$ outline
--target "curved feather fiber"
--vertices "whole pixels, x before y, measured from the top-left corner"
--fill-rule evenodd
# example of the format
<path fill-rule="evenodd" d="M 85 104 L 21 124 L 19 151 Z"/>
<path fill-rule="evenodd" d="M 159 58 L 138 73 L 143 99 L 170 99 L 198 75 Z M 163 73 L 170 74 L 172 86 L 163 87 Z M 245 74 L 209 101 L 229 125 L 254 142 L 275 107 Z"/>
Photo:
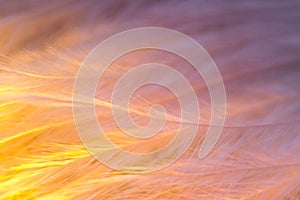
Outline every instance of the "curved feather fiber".
<path fill-rule="evenodd" d="M 0 199 L 186 199 L 190 200 L 197 199 L 300 199 L 300 66 L 300 11 L 300 1 L 294 1 L 223 1 L 81 1 L 77 0 L 57 1 L 2 1 L 0 3 L 0 188 Z M 197 92 L 201 113 L 199 132 L 191 148 L 177 161 L 168 167 L 158 171 L 144 174 L 125 173 L 108 168 L 93 158 L 83 146 L 76 131 L 72 115 L 72 90 L 76 74 L 83 60 L 94 46 L 111 35 L 131 28 L 144 26 L 158 26 L 178 30 L 194 38 L 205 47 L 218 66 L 223 77 L 227 95 L 227 114 L 225 126 L 220 139 L 213 151 L 206 158 L 199 160 L 197 156 L 200 146 L 207 129 L 210 117 L 210 103 L 208 91 L 202 79 L 186 61 L 166 52 L 151 50 L 133 52 L 119 59 L 109 68 L 96 92 L 95 105 L 97 116 L 105 126 L 105 133 L 114 142 L 123 148 L 138 152 L 147 152 L 163 146 L 175 135 L 178 128 L 179 106 L 171 92 L 156 86 L 149 86 L 132 97 L 130 107 L 134 121 L 141 125 L 149 123 L 148 108 L 153 103 L 162 103 L 169 113 L 166 125 L 160 134 L 148 141 L 130 138 L 118 131 L 111 115 L 110 92 L 117 79 L 125 72 L 136 65 L 153 61 L 174 67 L 187 77 Z M 171 77 L 166 77 L 171 82 L 177 82 Z"/>

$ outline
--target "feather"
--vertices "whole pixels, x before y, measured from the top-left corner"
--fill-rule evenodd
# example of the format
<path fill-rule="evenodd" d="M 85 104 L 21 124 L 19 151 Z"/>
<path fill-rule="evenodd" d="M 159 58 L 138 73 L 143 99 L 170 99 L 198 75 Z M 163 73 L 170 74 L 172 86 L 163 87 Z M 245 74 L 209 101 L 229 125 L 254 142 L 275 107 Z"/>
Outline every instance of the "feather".
<path fill-rule="evenodd" d="M 230 2 L 216 1 L 81 1 L 77 0 L 59 1 L 11 1 L 0 1 L 0 153 L 0 199 L 181 199 L 300 199 L 300 136 L 299 132 L 300 112 L 300 64 L 299 51 L 300 3 L 296 1 L 234 1 Z M 172 54 L 157 50 L 146 50 L 132 52 L 115 61 L 105 73 L 95 93 L 95 108 L 98 120 L 104 125 L 103 129 L 108 138 L 121 148 L 136 152 L 148 152 L 164 146 L 175 136 L 179 126 L 180 106 L 171 92 L 159 86 L 146 86 L 135 93 L 130 101 L 131 118 L 139 125 L 146 125 L 149 121 L 149 106 L 159 103 L 163 105 L 168 113 L 166 125 L 156 137 L 144 140 L 129 137 L 118 130 L 111 113 L 112 103 L 109 98 L 116 82 L 123 74 L 134 66 L 153 61 L 171 66 L 188 78 L 197 94 L 201 116 L 197 134 L 191 146 L 180 159 L 163 169 L 144 174 L 119 171 L 107 167 L 90 155 L 80 139 L 73 120 L 72 105 L 72 94 L 76 75 L 84 59 L 97 44 L 113 34 L 132 28 L 147 26 L 165 27 L 183 32 L 198 41 L 207 51 L 216 63 L 222 75 L 226 90 L 227 100 L 226 120 L 219 142 L 204 159 L 198 159 L 198 153 L 209 125 L 211 101 L 204 80 L 191 66 L 187 61 Z M 171 83 L 177 83 L 178 80 L 170 76 L 165 79 Z"/>

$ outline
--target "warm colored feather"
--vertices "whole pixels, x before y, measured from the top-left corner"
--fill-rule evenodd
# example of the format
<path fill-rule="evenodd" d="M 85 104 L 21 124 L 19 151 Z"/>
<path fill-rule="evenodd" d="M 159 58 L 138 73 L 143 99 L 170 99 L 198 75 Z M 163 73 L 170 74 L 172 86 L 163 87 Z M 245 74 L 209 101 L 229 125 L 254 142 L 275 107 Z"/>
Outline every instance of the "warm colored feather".
<path fill-rule="evenodd" d="M 77 0 L 59 1 L 2 1 L 0 3 L 0 182 L 0 199 L 190 199 L 300 199 L 300 66 L 300 2 L 296 1 L 223 1 L 81 1 Z M 165 144 L 176 131 L 178 124 L 170 123 L 164 129 L 165 133 L 149 142 L 127 139 L 116 130 L 109 113 L 110 107 L 106 97 L 113 82 L 125 70 L 136 65 L 151 61 L 167 64 L 176 68 L 189 77 L 197 91 L 200 99 L 201 119 L 199 133 L 191 149 L 178 161 L 165 169 L 146 174 L 125 173 L 110 169 L 97 161 L 86 151 L 77 134 L 72 115 L 72 92 L 75 76 L 83 60 L 94 46 L 111 35 L 131 28 L 145 26 L 158 26 L 178 30 L 194 38 L 203 45 L 215 61 L 223 76 L 227 94 L 227 116 L 225 126 L 220 139 L 213 151 L 204 160 L 199 160 L 197 155 L 209 121 L 210 103 L 208 93 L 203 81 L 185 61 L 165 52 L 147 50 L 130 54 L 113 64 L 108 72 L 108 76 L 97 92 L 96 108 L 99 119 L 104 121 L 107 134 L 114 142 L 135 151 L 149 151 Z M 147 123 L 147 109 L 151 100 L 165 104 L 172 114 L 178 114 L 177 104 L 172 101 L 173 96 L 166 90 L 158 94 L 159 88 L 154 87 L 147 93 L 133 99 L 132 108 L 143 114 L 133 115 L 137 123 Z"/>

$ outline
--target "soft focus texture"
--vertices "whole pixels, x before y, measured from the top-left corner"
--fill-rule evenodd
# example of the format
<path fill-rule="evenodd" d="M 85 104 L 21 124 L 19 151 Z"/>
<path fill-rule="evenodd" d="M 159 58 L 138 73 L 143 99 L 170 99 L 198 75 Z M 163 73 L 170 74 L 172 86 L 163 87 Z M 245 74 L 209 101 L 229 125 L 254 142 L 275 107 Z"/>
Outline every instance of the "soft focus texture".
<path fill-rule="evenodd" d="M 227 1 L 81 1 L 77 0 L 57 1 L 8 1 L 0 0 L 0 7 L 0 199 L 184 199 L 300 199 L 300 93 L 300 2 L 295 0 L 287 1 Z M 217 64 L 223 77 L 227 95 L 227 118 L 221 137 L 215 148 L 206 158 L 199 160 L 197 155 L 210 118 L 210 101 L 208 92 L 203 81 L 184 60 L 166 52 L 147 50 L 126 55 L 114 63 L 108 71 L 96 93 L 96 110 L 99 118 L 106 126 L 105 131 L 114 143 L 136 152 L 147 152 L 165 145 L 176 132 L 178 125 L 173 123 L 167 124 L 162 133 L 148 141 L 129 139 L 116 130 L 107 98 L 117 78 L 130 68 L 139 64 L 150 62 L 163 63 L 182 71 L 190 80 L 198 94 L 201 112 L 201 119 L 198 136 L 190 149 L 183 157 L 167 168 L 147 174 L 126 173 L 110 169 L 96 160 L 89 154 L 80 140 L 73 121 L 72 110 L 72 91 L 76 73 L 84 59 L 97 44 L 113 34 L 132 28 L 145 26 L 155 26 L 169 28 L 180 31 L 197 40 L 208 52 Z M 178 115 L 178 105 L 169 91 L 155 86 L 137 94 L 132 100 L 131 108 L 141 114 L 132 116 L 138 124 L 148 124 L 147 115 L 149 104 L 160 103 L 166 106 L 168 112 L 175 116 Z M 175 82 L 171 77 L 165 77 Z"/>

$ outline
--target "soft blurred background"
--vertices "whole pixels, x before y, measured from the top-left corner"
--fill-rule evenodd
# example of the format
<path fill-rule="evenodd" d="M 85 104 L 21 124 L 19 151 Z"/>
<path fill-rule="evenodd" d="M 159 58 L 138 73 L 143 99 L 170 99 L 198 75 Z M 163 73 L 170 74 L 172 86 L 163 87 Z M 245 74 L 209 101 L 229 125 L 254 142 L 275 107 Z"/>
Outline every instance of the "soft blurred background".
<path fill-rule="evenodd" d="M 32 0 L 26 1 L 14 0 L 8 1 L 0 0 L 0 183 L 0 199 L 189 199 L 300 199 L 300 93 L 300 2 L 296 0 L 284 1 L 275 0 L 271 1 L 170 1 L 120 1 L 72 0 L 60 1 Z M 103 85 L 96 93 L 96 99 L 107 100 L 105 95 L 114 80 L 126 69 L 138 64 L 153 61 L 170 65 L 191 77 L 191 81 L 198 92 L 202 117 L 198 137 L 189 151 L 179 160 L 165 169 L 146 174 L 125 173 L 108 168 L 89 155 L 78 137 L 72 117 L 72 91 L 76 73 L 84 59 L 97 44 L 113 34 L 132 28 L 146 26 L 155 26 L 169 28 L 182 32 L 197 40 L 207 51 L 215 61 L 223 77 L 227 95 L 227 116 L 225 126 L 218 144 L 208 156 L 202 160 L 198 160 L 197 153 L 209 121 L 210 99 L 203 82 L 185 61 L 165 52 L 155 51 L 134 52 L 117 61 L 113 64 Z M 152 150 L 165 143 L 176 131 L 177 124 L 170 124 L 164 128 L 165 134 L 161 134 L 151 142 L 134 140 L 124 142 L 123 136 L 116 132 L 107 107 L 97 103 L 96 108 L 99 119 L 105 122 L 107 135 L 115 142 L 126 147 L 140 151 Z M 149 101 L 157 100 L 167 106 L 169 112 L 176 114 L 178 105 L 172 99 L 171 94 L 158 88 L 154 87 L 132 100 L 133 108 L 145 113 L 145 116 L 133 116 L 139 124 L 147 121 L 146 113 Z"/>

